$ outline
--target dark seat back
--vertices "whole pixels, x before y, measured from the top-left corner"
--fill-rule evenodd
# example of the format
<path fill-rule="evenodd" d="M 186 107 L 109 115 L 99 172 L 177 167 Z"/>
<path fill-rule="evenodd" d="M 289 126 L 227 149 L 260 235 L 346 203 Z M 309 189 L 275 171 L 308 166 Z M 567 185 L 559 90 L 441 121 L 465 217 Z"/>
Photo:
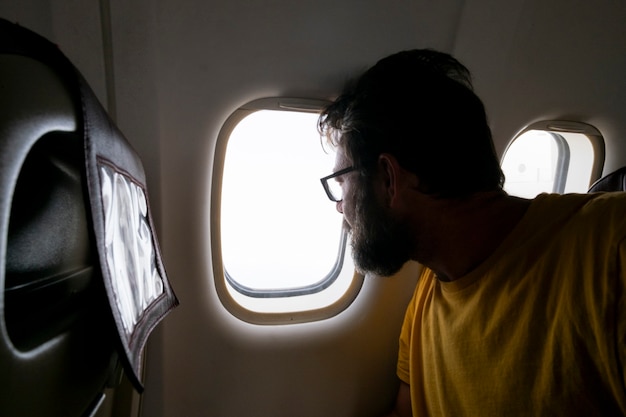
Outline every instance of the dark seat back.
<path fill-rule="evenodd" d="M 623 167 L 601 178 L 591 185 L 589 192 L 601 192 L 622 191 L 626 191 L 626 167 Z"/>
<path fill-rule="evenodd" d="M 0 416 L 89 416 L 97 414 L 107 389 L 119 383 L 122 370 L 138 391 L 142 392 L 141 371 L 143 349 L 150 332 L 178 302 L 166 277 L 151 219 L 145 184 L 145 174 L 139 157 L 112 122 L 80 74 L 55 45 L 24 28 L 0 19 L 0 390 Z"/>

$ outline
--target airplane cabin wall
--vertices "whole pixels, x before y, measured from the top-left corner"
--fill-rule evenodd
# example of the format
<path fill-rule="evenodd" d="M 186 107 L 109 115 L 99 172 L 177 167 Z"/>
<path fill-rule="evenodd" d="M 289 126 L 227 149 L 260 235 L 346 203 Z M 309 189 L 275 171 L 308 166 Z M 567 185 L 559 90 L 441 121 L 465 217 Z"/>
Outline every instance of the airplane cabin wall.
<path fill-rule="evenodd" d="M 163 144 L 163 172 L 176 175 L 163 175 L 164 215 L 166 266 L 185 281 L 175 286 L 182 305 L 163 326 L 163 378 L 152 380 L 151 391 L 146 393 L 146 406 L 153 404 L 150 397 L 161 396 L 163 408 L 146 410 L 145 416 L 195 415 L 232 416 L 376 416 L 391 404 L 397 382 L 394 374 L 398 331 L 417 275 L 414 267 L 405 271 L 406 279 L 367 280 L 359 298 L 346 312 L 327 320 L 299 325 L 259 326 L 242 322 L 225 311 L 217 297 L 213 283 L 209 234 L 209 195 L 213 148 L 220 127 L 233 110 L 256 98 L 276 96 L 330 98 L 353 72 L 364 68 L 380 56 L 416 45 L 418 34 L 416 2 L 399 0 L 390 8 L 379 2 L 345 1 L 278 1 L 242 4 L 227 0 L 204 3 L 185 1 L 163 3 L 160 12 L 161 104 L 169 109 L 161 113 L 162 135 L 177 139 Z"/>
<path fill-rule="evenodd" d="M 603 0 L 594 3 L 581 0 L 568 1 L 514 0 L 505 2 L 476 0 L 467 0 L 453 53 L 466 63 L 474 73 L 476 89 L 485 103 L 499 154 L 503 153 L 508 143 L 516 133 L 533 122 L 541 120 L 572 120 L 588 123 L 601 130 L 607 145 L 605 174 L 626 164 L 626 120 L 623 110 L 626 106 L 626 28 L 626 2 Z"/>
<path fill-rule="evenodd" d="M 229 114 L 246 102 L 267 96 L 296 96 L 327 99 L 334 97 L 348 78 L 391 52 L 414 47 L 431 47 L 454 53 L 474 74 L 476 90 L 484 101 L 500 155 L 514 134 L 532 122 L 544 119 L 571 119 L 591 123 L 603 133 L 608 146 L 605 172 L 626 164 L 626 121 L 620 109 L 626 108 L 626 27 L 626 7 L 622 1 L 543 0 L 449 0 L 434 2 L 423 0 L 298 0 L 276 0 L 259 2 L 176 0 L 98 1 L 6 0 L 0 4 L 0 16 L 16 20 L 57 42 L 78 66 L 104 102 L 113 107 L 118 124 L 145 161 L 151 202 L 168 273 L 182 304 L 158 328 L 147 349 L 146 385 L 141 414 L 147 417 L 240 416 L 376 416 L 393 401 L 395 358 L 399 328 L 418 270 L 411 264 L 398 277 L 387 279 L 368 277 L 358 298 L 345 312 L 327 320 L 297 325 L 259 326 L 242 322 L 226 311 L 217 297 L 212 276 L 209 205 L 213 152 L 218 132 Z"/>

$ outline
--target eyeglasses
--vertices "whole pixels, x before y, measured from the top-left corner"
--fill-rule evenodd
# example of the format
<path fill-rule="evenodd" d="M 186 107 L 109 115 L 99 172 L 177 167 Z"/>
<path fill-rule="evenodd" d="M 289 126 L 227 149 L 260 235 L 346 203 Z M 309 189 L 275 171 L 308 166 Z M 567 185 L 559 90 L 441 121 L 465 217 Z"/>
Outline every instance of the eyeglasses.
<path fill-rule="evenodd" d="M 334 202 L 339 202 L 343 200 L 343 191 L 340 182 L 336 181 L 328 181 L 348 173 L 357 169 L 356 167 L 350 166 L 325 177 L 320 179 L 323 187 L 329 199 Z"/>

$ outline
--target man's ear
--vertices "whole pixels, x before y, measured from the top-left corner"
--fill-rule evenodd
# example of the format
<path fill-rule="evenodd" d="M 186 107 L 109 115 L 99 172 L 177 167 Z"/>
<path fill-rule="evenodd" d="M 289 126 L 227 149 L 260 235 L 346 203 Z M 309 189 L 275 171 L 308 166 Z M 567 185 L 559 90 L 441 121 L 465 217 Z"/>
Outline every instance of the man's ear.
<path fill-rule="evenodd" d="M 393 206 L 397 200 L 399 191 L 399 183 L 400 179 L 399 177 L 401 168 L 396 158 L 392 154 L 384 153 L 379 156 L 378 162 L 381 181 L 384 192 L 385 201 L 386 201 L 389 207 Z"/>
<path fill-rule="evenodd" d="M 396 157 L 388 153 L 384 153 L 379 156 L 378 162 L 382 185 L 384 187 L 385 197 L 390 208 L 398 203 L 403 194 L 411 189 L 416 190 L 418 185 L 417 177 L 412 173 L 404 169 L 399 163 Z"/>

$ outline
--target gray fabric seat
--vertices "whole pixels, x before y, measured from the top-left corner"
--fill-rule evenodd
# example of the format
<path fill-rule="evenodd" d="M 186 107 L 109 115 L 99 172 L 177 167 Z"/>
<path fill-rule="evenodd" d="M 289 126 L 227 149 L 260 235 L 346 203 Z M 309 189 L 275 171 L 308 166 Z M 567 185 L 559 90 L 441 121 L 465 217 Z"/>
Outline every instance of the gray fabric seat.
<path fill-rule="evenodd" d="M 601 192 L 622 191 L 626 191 L 626 167 L 623 167 L 601 178 L 592 184 L 588 192 Z"/>

